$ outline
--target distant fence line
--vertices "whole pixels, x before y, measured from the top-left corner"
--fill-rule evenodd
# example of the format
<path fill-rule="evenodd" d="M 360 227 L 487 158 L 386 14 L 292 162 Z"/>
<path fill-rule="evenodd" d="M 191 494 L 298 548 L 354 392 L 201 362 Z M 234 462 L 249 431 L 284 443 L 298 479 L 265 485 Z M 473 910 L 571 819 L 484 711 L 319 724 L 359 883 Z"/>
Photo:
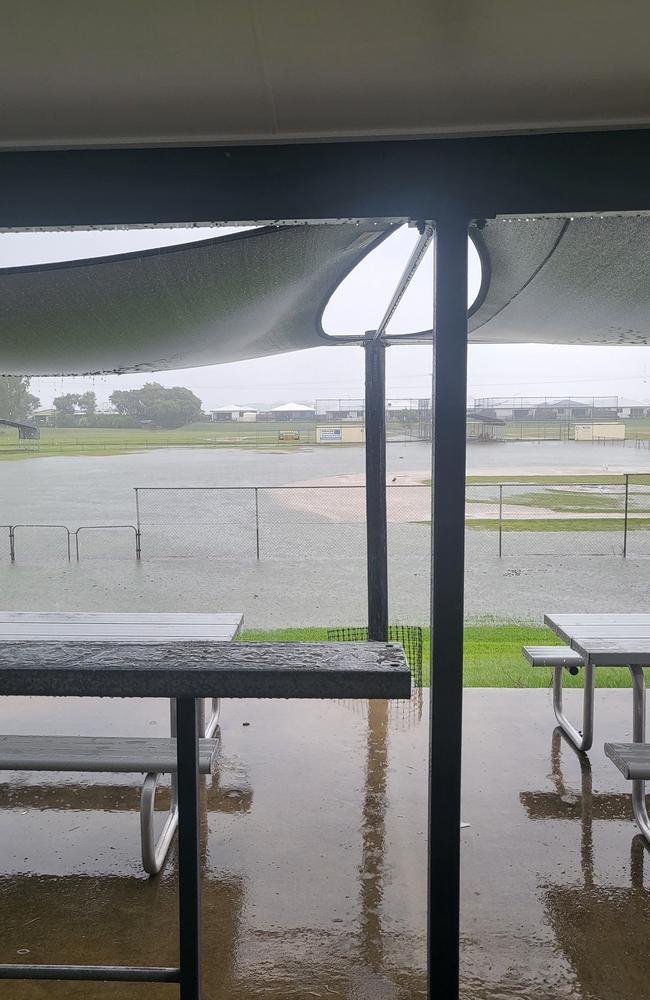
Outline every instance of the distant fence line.
<path fill-rule="evenodd" d="M 156 487 L 136 489 L 137 522 L 144 558 L 183 558 L 264 559 L 302 557 L 335 559 L 365 557 L 365 487 L 361 485 L 309 485 L 280 487 Z M 644 557 L 650 555 L 650 475 L 629 474 L 612 483 L 582 482 L 540 484 L 533 482 L 468 483 L 466 489 L 466 523 L 469 557 L 566 554 Z M 428 551 L 431 513 L 431 491 L 429 484 L 387 484 L 388 539 L 391 559 Z"/>
<path fill-rule="evenodd" d="M 72 528 L 62 524 L 12 524 L 0 526 L 0 542 L 5 533 L 5 552 L 12 562 L 25 560 L 148 559 L 192 558 L 242 561 L 280 559 L 366 559 L 365 489 L 364 485 L 313 485 L 297 486 L 185 487 L 139 487 L 135 489 L 135 524 L 87 524 Z M 519 556 L 569 555 L 642 558 L 650 556 L 650 474 L 626 474 L 606 482 L 592 481 L 522 482 L 487 482 L 466 484 L 466 534 L 468 562 L 487 557 L 515 559 Z M 431 486 L 427 482 L 387 484 L 389 559 L 422 562 L 429 550 L 431 517 Z"/>

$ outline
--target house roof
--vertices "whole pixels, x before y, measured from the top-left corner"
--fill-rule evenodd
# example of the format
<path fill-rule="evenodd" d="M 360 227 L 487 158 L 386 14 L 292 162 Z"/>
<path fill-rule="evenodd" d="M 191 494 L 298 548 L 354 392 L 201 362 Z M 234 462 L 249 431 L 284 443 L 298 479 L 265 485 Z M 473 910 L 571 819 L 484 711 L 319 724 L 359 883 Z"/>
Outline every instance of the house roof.
<path fill-rule="evenodd" d="M 284 404 L 279 405 L 272 408 L 271 412 L 315 412 L 313 407 L 304 404 L 293 402 L 289 402 Z"/>
<path fill-rule="evenodd" d="M 255 407 L 239 404 L 229 404 L 214 408 L 209 412 L 217 413 L 222 412 L 226 413 L 239 412 L 258 412 Z"/>
<path fill-rule="evenodd" d="M 59 4 L 55 16 L 44 20 L 41 0 L 23 0 L 7 13 L 0 38 L 0 87 L 3 97 L 0 143 L 14 147 L 268 141 L 351 136 L 412 136 L 648 123 L 650 69 L 647 52 L 650 12 L 643 0 L 629 0 L 623 17 L 620 4 L 589 0 L 450 4 L 444 0 L 362 0 L 304 4 L 304 0 L 277 0 L 273 3 L 111 4 Z"/>

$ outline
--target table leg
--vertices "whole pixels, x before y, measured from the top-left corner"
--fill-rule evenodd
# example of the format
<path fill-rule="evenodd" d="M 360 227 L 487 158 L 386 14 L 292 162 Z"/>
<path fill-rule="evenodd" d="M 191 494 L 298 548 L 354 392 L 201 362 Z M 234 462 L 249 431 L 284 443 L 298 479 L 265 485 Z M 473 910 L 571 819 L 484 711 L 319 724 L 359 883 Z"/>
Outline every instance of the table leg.
<path fill-rule="evenodd" d="M 199 798 L 198 756 L 199 720 L 198 701 L 190 698 L 180 698 L 176 704 L 179 825 L 178 836 L 178 884 L 179 906 L 180 982 L 180 1000 L 200 1000 L 200 958 L 201 952 L 200 889 Z"/>
<path fill-rule="evenodd" d="M 646 690 L 644 672 L 642 667 L 630 664 L 629 669 L 632 677 L 633 691 L 633 742 L 645 743 L 646 730 Z M 645 837 L 650 841 L 650 818 L 647 811 L 645 781 L 641 780 L 633 780 L 632 785 L 633 813 L 638 826 Z"/>
<path fill-rule="evenodd" d="M 595 668 L 590 663 L 586 663 L 584 669 L 583 715 L 582 732 L 578 731 L 568 719 L 563 710 L 563 675 L 564 667 L 558 666 L 554 667 L 553 684 L 553 707 L 558 724 L 575 748 L 583 753 L 591 749 L 593 741 L 594 696 L 595 678 Z"/>
<path fill-rule="evenodd" d="M 199 737 L 202 738 L 208 736 L 212 736 L 214 731 L 214 726 L 210 733 L 206 729 L 205 699 L 197 699 L 199 731 Z M 170 736 L 176 737 L 176 699 L 170 699 Z"/>

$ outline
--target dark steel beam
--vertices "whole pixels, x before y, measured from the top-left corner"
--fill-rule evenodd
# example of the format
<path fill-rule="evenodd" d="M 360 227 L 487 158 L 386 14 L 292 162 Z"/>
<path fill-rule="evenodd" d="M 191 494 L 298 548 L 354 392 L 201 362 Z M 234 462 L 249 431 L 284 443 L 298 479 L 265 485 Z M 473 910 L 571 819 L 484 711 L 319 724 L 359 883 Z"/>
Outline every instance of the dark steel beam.
<path fill-rule="evenodd" d="M 371 333 L 365 343 L 365 447 L 367 546 L 368 635 L 369 640 L 386 642 L 388 637 L 388 568 L 387 543 L 386 456 L 385 387 L 385 344 Z"/>
<path fill-rule="evenodd" d="M 469 219 L 496 215 L 650 210 L 650 186 L 647 182 L 647 164 L 650 159 L 650 129 L 632 130 L 466 138 L 437 138 L 408 141 L 348 142 L 253 146 L 0 152 L 0 227 L 34 227 L 181 223 L 370 217 L 440 218 L 450 203 L 462 206 Z"/>
<path fill-rule="evenodd" d="M 180 969 L 180 1000 L 200 1000 L 201 950 L 200 836 L 198 775 L 199 771 L 198 749 L 199 729 L 197 701 L 191 698 L 179 698 L 176 705 L 178 802 L 179 806 L 178 848 L 179 939 Z"/>
<path fill-rule="evenodd" d="M 467 220 L 461 213 L 436 220 L 434 322 L 433 446 L 430 756 L 428 927 L 429 996 L 438 1000 L 457 1000 L 459 972 L 459 895 L 463 637 L 465 478 L 467 311 Z"/>

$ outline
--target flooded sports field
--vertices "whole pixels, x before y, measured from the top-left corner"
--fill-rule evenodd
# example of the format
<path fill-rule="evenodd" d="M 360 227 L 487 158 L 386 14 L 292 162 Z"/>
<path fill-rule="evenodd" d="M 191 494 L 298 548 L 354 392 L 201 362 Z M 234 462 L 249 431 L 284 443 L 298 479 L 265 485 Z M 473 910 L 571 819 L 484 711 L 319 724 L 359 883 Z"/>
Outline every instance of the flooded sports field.
<path fill-rule="evenodd" d="M 0 603 L 4 610 L 42 610 L 243 611 L 249 628 L 363 623 L 366 601 L 363 447 L 350 446 L 259 451 L 230 449 L 173 449 L 113 456 L 50 457 L 0 462 Z M 595 599 L 611 610 L 627 610 L 642 598 L 650 581 L 650 502 L 642 492 L 625 540 L 621 526 L 622 486 L 591 486 L 590 504 L 596 490 L 611 493 L 609 509 L 595 515 L 589 506 L 575 513 L 572 494 L 563 493 L 559 510 L 541 508 L 533 486 L 499 504 L 499 485 L 468 487 L 466 555 L 466 610 L 469 618 L 491 617 L 538 620 L 551 603 L 565 595 L 576 610 L 591 610 Z M 393 621 L 426 622 L 429 602 L 430 443 L 418 442 L 388 445 L 390 610 Z M 566 442 L 469 444 L 467 474 L 493 476 L 508 482 L 523 476 L 644 474 L 650 471 L 648 450 Z M 13 525 L 14 563 L 10 561 L 9 529 L 1 525 Z M 136 527 L 140 529 L 141 560 L 136 559 Z"/>

